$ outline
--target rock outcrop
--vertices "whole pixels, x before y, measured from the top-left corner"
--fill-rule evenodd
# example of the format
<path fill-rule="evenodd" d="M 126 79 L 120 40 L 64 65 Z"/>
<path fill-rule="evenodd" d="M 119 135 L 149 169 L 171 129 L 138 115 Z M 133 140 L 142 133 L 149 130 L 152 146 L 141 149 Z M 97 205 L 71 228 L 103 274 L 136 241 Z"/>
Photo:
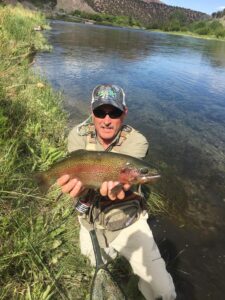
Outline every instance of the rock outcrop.
<path fill-rule="evenodd" d="M 85 0 L 57 0 L 56 10 L 64 10 L 66 12 L 70 12 L 76 10 L 84 11 L 90 13 L 95 13 L 95 12 L 92 7 L 91 8 Z"/>

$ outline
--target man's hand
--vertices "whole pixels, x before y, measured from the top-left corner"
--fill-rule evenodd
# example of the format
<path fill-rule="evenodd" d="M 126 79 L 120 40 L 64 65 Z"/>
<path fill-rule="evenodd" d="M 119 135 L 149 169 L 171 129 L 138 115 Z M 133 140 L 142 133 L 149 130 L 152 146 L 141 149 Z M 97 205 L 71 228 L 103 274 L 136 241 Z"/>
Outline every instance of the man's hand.
<path fill-rule="evenodd" d="M 120 183 L 118 182 L 108 181 L 110 182 L 103 182 L 103 183 L 100 188 L 100 194 L 103 196 L 108 196 L 111 201 L 118 199 L 123 200 L 125 196 L 125 191 L 129 190 L 131 186 L 130 184 L 124 184 L 122 189 L 116 194 L 112 193 L 112 189 L 117 185 Z"/>
<path fill-rule="evenodd" d="M 71 179 L 69 175 L 63 175 L 57 180 L 57 184 L 60 186 L 63 193 L 67 193 L 72 197 L 76 197 L 81 195 L 84 190 L 84 186 L 83 186 L 82 182 L 75 178 Z"/>
<path fill-rule="evenodd" d="M 80 181 L 76 178 L 71 179 L 69 175 L 63 175 L 57 180 L 57 184 L 60 186 L 63 193 L 67 193 L 72 197 L 77 197 L 81 195 L 84 191 L 84 187 L 81 181 Z M 125 191 L 129 190 L 131 186 L 130 184 L 124 184 L 122 189 L 117 192 L 119 193 L 112 193 L 112 189 L 117 185 L 120 183 L 118 182 L 108 181 L 110 182 L 103 182 L 100 188 L 100 194 L 103 196 L 108 196 L 109 199 L 113 201 L 113 200 L 120 199 L 120 200 L 124 199 L 125 195 Z"/>

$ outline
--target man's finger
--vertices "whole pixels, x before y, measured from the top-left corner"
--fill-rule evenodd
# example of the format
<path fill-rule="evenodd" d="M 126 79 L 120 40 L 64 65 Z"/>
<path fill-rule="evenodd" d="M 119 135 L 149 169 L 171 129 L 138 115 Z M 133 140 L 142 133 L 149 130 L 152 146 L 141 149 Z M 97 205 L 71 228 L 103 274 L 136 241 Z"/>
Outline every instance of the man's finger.
<path fill-rule="evenodd" d="M 100 194 L 103 196 L 107 196 L 108 192 L 108 183 L 107 182 L 103 182 L 100 188 Z"/>
<path fill-rule="evenodd" d="M 70 192 L 70 196 L 73 197 L 75 197 L 79 195 L 83 190 L 83 185 L 81 181 L 77 181 L 76 185 L 74 187 Z"/>
<path fill-rule="evenodd" d="M 71 192 L 73 188 L 74 188 L 78 181 L 75 177 L 74 179 L 72 179 L 67 183 L 62 186 L 62 188 L 61 188 L 63 193 L 67 193 Z"/>
<path fill-rule="evenodd" d="M 127 191 L 131 188 L 131 184 L 127 183 L 128 184 L 124 184 L 123 187 L 125 191 Z"/>
<path fill-rule="evenodd" d="M 70 176 L 66 174 L 67 175 L 64 175 L 57 179 L 57 181 L 56 181 L 59 186 L 62 186 L 68 182 L 70 178 Z"/>
<path fill-rule="evenodd" d="M 122 190 L 117 194 L 117 198 L 121 200 L 125 198 L 125 194 L 124 190 Z"/>

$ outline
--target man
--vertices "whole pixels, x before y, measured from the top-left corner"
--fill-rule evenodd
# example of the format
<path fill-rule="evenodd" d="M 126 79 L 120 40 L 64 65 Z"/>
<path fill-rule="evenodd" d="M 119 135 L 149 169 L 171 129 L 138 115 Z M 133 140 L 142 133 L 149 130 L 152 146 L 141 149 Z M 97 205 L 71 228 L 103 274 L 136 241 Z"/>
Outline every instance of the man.
<path fill-rule="evenodd" d="M 101 206 L 95 218 L 89 218 L 87 213 L 83 213 L 79 218 L 81 226 L 80 235 L 80 245 L 82 254 L 88 256 L 92 264 L 95 264 L 94 255 L 91 240 L 89 234 L 89 225 L 101 213 L 104 218 L 108 212 L 116 207 L 121 211 L 134 203 L 137 204 L 140 211 L 138 219 L 131 218 L 128 226 L 112 230 L 108 229 L 96 222 L 96 230 L 101 248 L 103 258 L 112 257 L 119 253 L 129 261 L 135 274 L 139 275 L 139 289 L 147 300 L 159 299 L 171 300 L 176 298 L 175 288 L 171 277 L 166 268 L 147 222 L 148 216 L 142 205 L 140 203 L 144 200 L 132 193 L 132 187 L 128 184 L 123 185 L 123 189 L 114 194 L 111 189 L 119 183 L 111 181 L 108 182 L 103 182 L 100 189 Z M 74 128 L 70 132 L 68 140 L 68 151 L 72 151 L 80 149 L 104 151 L 111 151 L 130 155 L 142 159 L 145 157 L 148 149 L 148 143 L 143 135 L 128 125 L 124 125 L 124 120 L 128 111 L 125 100 L 125 95 L 123 89 L 118 86 L 105 84 L 97 86 L 93 91 L 91 105 L 92 113 L 90 118 Z M 71 197 L 75 197 L 80 205 L 89 208 L 85 205 L 94 194 L 84 194 L 84 188 L 82 183 L 77 179 L 70 179 L 69 175 L 64 175 L 57 181 L 64 193 L 69 193 Z M 104 204 L 111 202 L 107 207 L 107 213 Z"/>

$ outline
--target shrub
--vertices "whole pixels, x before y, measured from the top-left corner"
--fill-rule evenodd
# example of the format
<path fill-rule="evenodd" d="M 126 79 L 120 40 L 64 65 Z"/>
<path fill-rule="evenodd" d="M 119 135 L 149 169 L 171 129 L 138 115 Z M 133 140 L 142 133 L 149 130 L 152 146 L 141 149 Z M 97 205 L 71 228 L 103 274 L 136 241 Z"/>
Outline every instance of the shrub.
<path fill-rule="evenodd" d="M 220 28 L 216 30 L 215 31 L 214 33 L 217 38 L 224 38 L 225 36 L 225 29 L 223 28 L 220 29 Z"/>
<path fill-rule="evenodd" d="M 209 28 L 207 27 L 201 27 L 203 28 L 199 28 L 195 30 L 195 34 L 196 33 L 200 35 L 208 35 L 209 31 Z"/>
<path fill-rule="evenodd" d="M 219 29 L 223 29 L 223 25 L 218 21 L 211 21 L 213 22 L 209 23 L 209 28 L 211 31 L 215 31 Z"/>
<path fill-rule="evenodd" d="M 173 19 L 169 25 L 169 31 L 180 31 L 180 22 L 177 20 Z"/>
<path fill-rule="evenodd" d="M 190 28 L 193 30 L 191 31 L 195 31 L 199 29 L 204 28 L 207 26 L 207 22 L 205 21 L 199 21 L 192 23 L 190 26 Z"/>

